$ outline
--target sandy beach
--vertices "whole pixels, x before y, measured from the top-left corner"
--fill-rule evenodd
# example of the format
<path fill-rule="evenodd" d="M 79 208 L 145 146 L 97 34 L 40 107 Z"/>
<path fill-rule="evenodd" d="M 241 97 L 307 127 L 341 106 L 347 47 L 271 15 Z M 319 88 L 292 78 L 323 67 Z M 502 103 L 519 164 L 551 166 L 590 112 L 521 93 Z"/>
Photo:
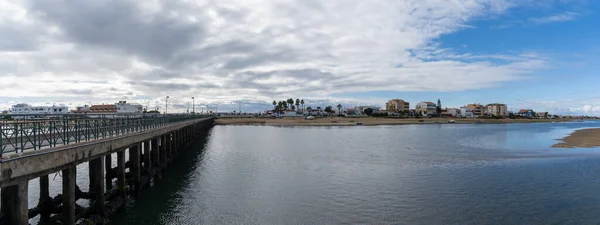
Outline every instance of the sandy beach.
<path fill-rule="evenodd" d="M 302 118 L 226 118 L 221 117 L 216 119 L 216 125 L 261 125 L 284 126 L 356 126 L 360 123 L 367 126 L 372 125 L 392 125 L 415 124 L 437 124 L 448 123 L 449 120 L 453 120 L 458 124 L 495 124 L 518 123 L 551 122 L 556 122 L 559 120 L 543 119 L 520 119 L 516 120 L 506 119 L 459 119 L 437 118 L 413 119 L 383 118 L 368 117 L 360 118 L 335 117 L 327 118 L 316 118 L 312 120 L 306 120 Z"/>
<path fill-rule="evenodd" d="M 563 142 L 556 144 L 552 147 L 559 148 L 573 148 L 578 147 L 585 148 L 600 147 L 600 129 L 582 129 L 584 130 L 579 130 L 560 140 Z"/>

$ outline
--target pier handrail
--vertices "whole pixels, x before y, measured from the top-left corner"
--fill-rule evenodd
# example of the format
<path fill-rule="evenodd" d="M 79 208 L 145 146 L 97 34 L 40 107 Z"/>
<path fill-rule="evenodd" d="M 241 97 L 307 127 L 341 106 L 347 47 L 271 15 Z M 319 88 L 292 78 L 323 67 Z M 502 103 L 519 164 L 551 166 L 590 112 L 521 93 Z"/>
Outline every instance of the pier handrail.
<path fill-rule="evenodd" d="M 4 154 L 13 153 L 17 153 L 30 150 L 38 150 L 44 148 L 65 145 L 127 134 L 154 129 L 178 122 L 210 117 L 213 115 L 197 114 L 120 114 L 49 114 L 45 115 L 35 114 L 21 114 L 19 115 L 13 115 L 14 119 L 4 119 L 0 120 L 0 159 Z"/>

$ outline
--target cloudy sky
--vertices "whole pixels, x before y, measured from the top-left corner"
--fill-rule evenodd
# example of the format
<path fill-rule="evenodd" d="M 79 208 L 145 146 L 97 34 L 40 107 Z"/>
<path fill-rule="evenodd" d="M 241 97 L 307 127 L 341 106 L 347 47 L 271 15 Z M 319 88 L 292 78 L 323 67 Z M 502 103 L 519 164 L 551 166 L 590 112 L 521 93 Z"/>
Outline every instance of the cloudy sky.
<path fill-rule="evenodd" d="M 0 109 L 6 109 L 15 103 L 26 102 L 38 105 L 66 104 L 72 107 L 87 103 L 113 103 L 122 99 L 164 109 L 165 96 L 169 96 L 169 109 L 183 111 L 193 95 L 197 105 L 218 107 L 220 111 L 237 109 L 240 100 L 243 111 L 257 111 L 270 107 L 272 101 L 300 97 L 313 107 L 341 103 L 346 106 L 363 104 L 384 105 L 388 98 L 401 98 L 412 102 L 441 100 L 448 107 L 456 107 L 469 103 L 506 102 L 511 109 L 530 108 L 558 113 L 600 115 L 600 76 L 598 72 L 600 68 L 600 2 L 589 0 L 436 0 L 208 0 L 184 1 L 168 0 L 120 1 L 104 0 L 0 0 Z"/>

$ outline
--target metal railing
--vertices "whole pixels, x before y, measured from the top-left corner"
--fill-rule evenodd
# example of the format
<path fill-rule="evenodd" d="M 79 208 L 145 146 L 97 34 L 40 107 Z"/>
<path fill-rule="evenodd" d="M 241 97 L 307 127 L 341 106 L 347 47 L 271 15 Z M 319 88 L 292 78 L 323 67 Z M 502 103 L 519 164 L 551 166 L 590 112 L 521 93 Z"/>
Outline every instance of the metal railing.
<path fill-rule="evenodd" d="M 212 115 L 188 114 L 151 115 L 143 114 L 136 114 L 122 115 L 114 114 L 110 115 L 102 114 L 89 114 L 33 115 L 22 115 L 15 115 L 13 119 L 0 119 L 0 159 L 4 154 L 11 153 L 17 153 L 29 150 L 38 150 L 44 148 L 70 144 L 111 137 L 154 129 L 178 122 L 209 117 Z"/>

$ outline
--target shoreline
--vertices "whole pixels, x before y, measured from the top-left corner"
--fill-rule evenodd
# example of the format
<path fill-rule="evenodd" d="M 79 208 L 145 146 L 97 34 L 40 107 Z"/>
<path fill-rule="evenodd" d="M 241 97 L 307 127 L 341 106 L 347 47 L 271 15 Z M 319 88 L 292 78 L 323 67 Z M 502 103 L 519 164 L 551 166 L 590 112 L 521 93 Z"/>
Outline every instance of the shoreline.
<path fill-rule="evenodd" d="M 588 129 L 578 130 L 561 139 L 556 139 L 562 142 L 551 146 L 554 148 L 591 148 L 600 147 L 600 128 L 592 128 Z"/>
<path fill-rule="evenodd" d="M 408 119 L 390 118 L 386 118 L 364 117 L 360 118 L 338 117 L 334 117 L 316 118 L 312 120 L 306 120 L 302 117 L 298 118 L 246 118 L 220 117 L 215 120 L 215 125 L 254 125 L 277 126 L 367 126 L 390 125 L 430 124 L 448 124 L 450 120 L 454 120 L 456 124 L 503 124 L 526 123 L 539 123 L 562 122 L 568 122 L 571 120 L 543 119 L 472 119 L 450 118 L 432 118 L 416 119 L 412 118 Z"/>

